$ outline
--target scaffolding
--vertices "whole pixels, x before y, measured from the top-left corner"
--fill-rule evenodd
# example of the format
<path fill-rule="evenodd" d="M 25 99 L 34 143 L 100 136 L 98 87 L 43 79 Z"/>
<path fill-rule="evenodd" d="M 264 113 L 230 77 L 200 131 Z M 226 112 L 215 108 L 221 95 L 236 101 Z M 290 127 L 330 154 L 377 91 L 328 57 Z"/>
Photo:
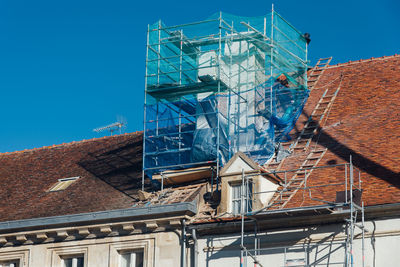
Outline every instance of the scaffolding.
<path fill-rule="evenodd" d="M 143 182 L 145 175 L 150 177 L 163 171 L 215 165 L 216 178 L 220 169 L 237 151 L 242 151 L 258 163 L 263 164 L 274 154 L 278 143 L 288 139 L 288 134 L 299 116 L 308 97 L 307 80 L 307 47 L 309 39 L 273 10 L 268 15 L 259 17 L 242 17 L 220 12 L 203 21 L 173 26 L 167 26 L 161 21 L 148 26 L 147 37 L 144 120 L 143 163 Z"/>
<path fill-rule="evenodd" d="M 361 266 L 364 266 L 364 237 L 365 233 L 364 218 L 364 205 L 361 199 L 362 185 L 360 171 L 354 168 L 351 157 L 349 163 L 325 166 L 276 171 L 262 174 L 247 174 L 242 170 L 241 203 L 240 216 L 241 220 L 240 257 L 240 266 L 245 267 L 249 264 L 256 266 L 268 266 L 262 256 L 269 251 L 274 251 L 280 253 L 283 261 L 281 266 L 315 266 L 323 264 L 317 259 L 311 263 L 308 255 L 317 247 L 317 243 L 296 244 L 289 246 L 275 246 L 262 248 L 259 235 L 260 231 L 257 227 L 260 217 L 267 215 L 285 214 L 292 212 L 323 211 L 327 214 L 343 214 L 345 226 L 343 235 L 346 237 L 342 240 L 331 240 L 329 245 L 338 247 L 334 251 L 344 247 L 344 261 L 335 261 L 329 262 L 329 266 L 354 266 L 355 260 L 353 242 L 356 236 L 355 228 L 360 229 L 361 241 Z M 264 191 L 260 192 L 254 191 L 253 181 L 257 176 L 263 178 L 271 175 L 282 178 L 282 186 L 276 191 Z M 315 177 L 326 172 L 336 175 L 342 172 L 345 179 L 333 178 L 330 183 L 320 184 L 314 180 L 314 184 L 309 181 L 312 172 Z M 279 198 L 288 194 L 295 195 L 302 200 L 301 204 L 283 208 L 275 203 L 279 202 Z M 252 204 L 260 195 L 274 193 L 268 205 L 258 209 L 251 208 Z M 303 173 L 305 182 L 298 186 L 293 186 L 287 178 L 292 173 Z M 249 242 L 250 246 L 245 244 L 245 235 L 252 223 L 254 226 L 254 242 Z M 330 191 L 336 192 L 336 197 L 328 193 Z M 355 172 L 359 175 L 355 180 L 354 176 Z M 330 256 L 324 255 L 324 260 Z M 306 202 L 310 205 L 302 205 Z"/>

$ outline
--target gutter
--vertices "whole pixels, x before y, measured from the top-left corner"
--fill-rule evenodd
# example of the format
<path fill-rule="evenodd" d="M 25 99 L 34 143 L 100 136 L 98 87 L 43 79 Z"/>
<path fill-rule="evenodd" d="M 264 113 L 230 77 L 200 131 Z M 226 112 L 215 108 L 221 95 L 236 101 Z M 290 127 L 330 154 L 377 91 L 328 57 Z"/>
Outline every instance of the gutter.
<path fill-rule="evenodd" d="M 252 220 L 257 220 L 263 230 L 270 229 L 279 229 L 315 225 L 337 223 L 342 222 L 351 215 L 349 209 L 343 210 L 335 210 L 335 208 L 344 207 L 343 205 L 321 205 L 319 206 L 315 206 L 295 208 L 278 210 L 266 211 L 253 216 L 249 216 L 246 219 L 246 231 L 250 231 L 253 224 Z M 189 226 L 189 229 L 196 229 L 198 233 L 202 235 L 207 234 L 216 234 L 240 232 L 241 222 L 239 218 L 232 218 L 232 220 L 220 218 L 218 221 L 204 222 L 196 223 Z M 394 203 L 392 204 L 384 204 L 364 207 L 365 220 L 384 219 L 386 218 L 399 217 L 400 207 L 400 203 Z"/>
<path fill-rule="evenodd" d="M 123 209 L 96 212 L 67 215 L 28 219 L 2 222 L 0 222 L 0 232 L 3 232 L 28 228 L 33 228 L 54 227 L 62 225 L 78 225 L 86 223 L 90 223 L 91 224 L 96 223 L 129 220 L 141 220 L 152 217 L 164 218 L 169 216 L 186 215 L 193 215 L 197 213 L 197 204 L 195 200 L 190 202 L 144 207 Z"/>

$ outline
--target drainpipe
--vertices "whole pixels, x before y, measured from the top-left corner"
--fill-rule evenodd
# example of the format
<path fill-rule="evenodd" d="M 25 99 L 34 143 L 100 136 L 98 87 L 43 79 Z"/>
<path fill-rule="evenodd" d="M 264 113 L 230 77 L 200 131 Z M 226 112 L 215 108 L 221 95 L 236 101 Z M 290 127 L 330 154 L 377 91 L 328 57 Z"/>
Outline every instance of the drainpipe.
<path fill-rule="evenodd" d="M 182 241 L 181 248 L 181 267 L 186 267 L 186 221 L 184 218 L 182 221 L 182 236 L 181 243 Z"/>
<path fill-rule="evenodd" d="M 192 231 L 192 236 L 194 243 L 194 260 L 193 267 L 197 267 L 198 265 L 198 242 L 196 234 L 196 229 L 193 228 Z"/>

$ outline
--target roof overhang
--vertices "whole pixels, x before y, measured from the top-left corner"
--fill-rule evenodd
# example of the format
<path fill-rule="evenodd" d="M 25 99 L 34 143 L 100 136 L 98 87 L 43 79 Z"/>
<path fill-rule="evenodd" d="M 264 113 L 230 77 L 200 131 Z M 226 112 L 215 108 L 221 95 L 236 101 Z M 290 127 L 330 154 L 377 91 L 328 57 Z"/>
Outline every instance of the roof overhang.
<path fill-rule="evenodd" d="M 245 217 L 245 231 L 254 231 L 254 224 L 256 221 L 258 230 L 280 230 L 289 228 L 318 225 L 326 224 L 343 223 L 350 217 L 350 211 L 346 205 L 332 205 L 324 205 L 275 210 L 268 211 L 252 216 Z M 219 218 L 208 221 L 198 222 L 188 227 L 197 229 L 200 235 L 231 233 L 240 233 L 241 221 L 239 216 L 234 218 Z M 365 220 L 378 219 L 383 219 L 396 217 L 400 217 L 400 203 L 388 204 L 364 207 Z"/>
<path fill-rule="evenodd" d="M 0 222 L 0 233 L 6 233 L 18 231 L 24 231 L 34 229 L 44 229 L 71 226 L 88 225 L 95 224 L 130 221 L 141 221 L 161 219 L 166 220 L 169 218 L 175 218 L 181 216 L 191 216 L 197 213 L 197 201 L 188 202 L 164 205 L 142 207 L 123 209 L 105 211 L 86 213 L 67 215 L 50 217 L 36 218 L 30 219 Z"/>

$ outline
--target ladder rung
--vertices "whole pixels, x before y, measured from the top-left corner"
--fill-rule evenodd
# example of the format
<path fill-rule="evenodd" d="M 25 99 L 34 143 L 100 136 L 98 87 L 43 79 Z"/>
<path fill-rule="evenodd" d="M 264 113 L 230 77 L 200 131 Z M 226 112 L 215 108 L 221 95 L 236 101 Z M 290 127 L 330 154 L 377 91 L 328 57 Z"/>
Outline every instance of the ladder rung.
<path fill-rule="evenodd" d="M 303 135 L 300 135 L 299 138 L 301 138 L 303 140 L 307 140 L 307 141 L 307 144 L 309 140 L 310 142 L 309 138 L 305 138 L 301 136 Z M 301 144 L 305 144 L 306 142 L 302 142 Z"/>
<path fill-rule="evenodd" d="M 332 57 L 329 57 L 325 58 L 320 58 L 319 61 L 327 60 L 332 59 Z"/>
<path fill-rule="evenodd" d="M 307 142 L 309 141 L 306 139 L 300 139 L 299 138 L 298 143 L 302 143 Z"/>
<path fill-rule="evenodd" d="M 268 164 L 269 166 L 274 165 L 278 165 L 282 162 L 271 162 Z"/>
<path fill-rule="evenodd" d="M 336 96 L 334 95 L 336 94 L 331 94 L 333 95 L 326 95 L 322 97 L 325 98 Z"/>
<path fill-rule="evenodd" d="M 322 153 L 326 151 L 327 150 L 321 149 L 323 150 L 314 150 L 309 153 Z"/>
<path fill-rule="evenodd" d="M 291 179 L 290 181 L 299 182 L 304 181 L 304 178 L 298 178 L 300 179 L 293 178 L 295 179 Z"/>
<path fill-rule="evenodd" d="M 319 114 L 313 114 L 310 116 L 315 117 L 319 117 L 325 114 L 323 113 Z"/>
<path fill-rule="evenodd" d="M 306 165 L 302 165 L 301 168 L 307 168 L 314 167 L 314 164 L 304 164 Z"/>
<path fill-rule="evenodd" d="M 307 158 L 306 157 L 305 162 L 307 162 L 307 164 L 315 164 L 317 160 L 318 161 L 320 158 L 321 157 L 316 157 L 314 158 Z"/>

